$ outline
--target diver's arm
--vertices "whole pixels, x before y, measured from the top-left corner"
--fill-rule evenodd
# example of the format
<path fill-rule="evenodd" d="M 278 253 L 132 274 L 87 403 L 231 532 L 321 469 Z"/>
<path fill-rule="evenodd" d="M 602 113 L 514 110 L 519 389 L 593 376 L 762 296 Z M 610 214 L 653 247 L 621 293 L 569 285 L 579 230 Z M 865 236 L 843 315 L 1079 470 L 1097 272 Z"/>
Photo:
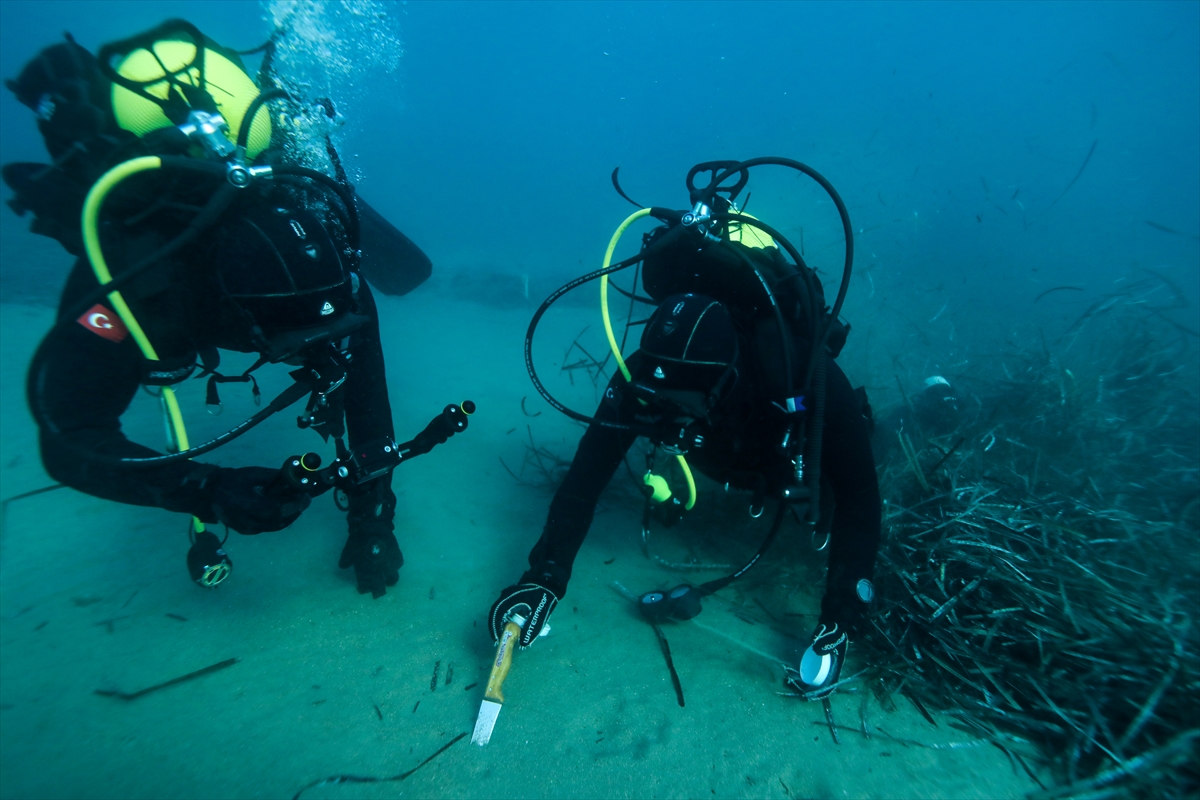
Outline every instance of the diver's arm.
<path fill-rule="evenodd" d="M 636 438 L 634 433 L 598 424 L 593 422 L 583 436 L 565 479 L 553 498 L 542 535 L 529 555 L 530 569 L 522 577 L 521 582 L 539 584 L 551 589 L 560 599 L 564 596 L 574 560 L 588 532 L 598 500 Z M 622 417 L 616 403 L 603 401 L 596 413 L 597 420 L 618 421 Z M 623 378 L 616 376 L 612 382 L 623 382 Z"/>
<path fill-rule="evenodd" d="M 39 405 L 38 415 L 47 419 L 51 427 L 40 430 L 41 457 L 47 473 L 57 481 L 90 495 L 127 504 L 159 507 L 168 510 L 211 516 L 198 485 L 187 480 L 200 465 L 190 461 L 178 461 L 149 468 L 121 468 L 86 458 L 87 451 L 118 458 L 145 458 L 162 454 L 126 439 L 119 420 L 138 390 L 141 378 L 141 356 L 131 336 L 120 342 L 110 342 L 73 321 L 52 332 L 31 400 Z"/>
<path fill-rule="evenodd" d="M 853 608 L 857 581 L 871 578 L 880 541 L 882 508 L 877 476 L 871 448 L 869 425 L 861 412 L 860 403 L 843 371 L 831 360 L 828 371 L 822 470 L 832 484 L 835 500 L 835 508 L 831 533 L 827 588 L 822 603 L 822 612 L 837 618 L 844 609 Z"/>

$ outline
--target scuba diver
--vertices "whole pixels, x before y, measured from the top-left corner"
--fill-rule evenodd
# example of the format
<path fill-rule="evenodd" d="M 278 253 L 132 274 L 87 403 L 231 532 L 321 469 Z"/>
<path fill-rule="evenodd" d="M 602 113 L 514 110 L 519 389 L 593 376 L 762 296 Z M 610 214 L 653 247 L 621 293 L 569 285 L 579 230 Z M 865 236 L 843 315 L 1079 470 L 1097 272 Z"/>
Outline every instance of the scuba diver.
<path fill-rule="evenodd" d="M 689 486 L 685 501 L 673 493 L 665 478 L 654 473 L 654 450 L 646 459 L 643 541 L 652 519 L 670 527 L 692 511 L 696 498 L 693 467 L 720 484 L 753 493 L 752 516 L 761 515 L 765 503 L 775 500 L 774 521 L 755 557 L 733 574 L 696 586 L 689 584 L 642 594 L 637 605 L 650 622 L 689 619 L 701 611 L 701 599 L 731 583 L 762 557 L 787 516 L 797 519 L 819 549 L 829 548 L 828 574 L 818 622 L 795 670 L 788 669 L 788 682 L 811 699 L 825 697 L 836 687 L 851 635 L 859 629 L 874 593 L 871 581 L 881 530 L 881 501 L 871 448 L 865 391 L 854 388 L 834 361 L 850 329 L 839 318 L 854 255 L 849 217 L 833 186 L 811 168 L 789 159 L 763 158 L 742 162 L 711 162 L 694 166 L 687 176 L 691 211 L 645 208 L 625 220 L 610 243 L 603 268 L 559 288 L 536 312 L 526 338 L 526 362 L 536 387 L 555 408 L 588 425 L 565 479 L 554 496 L 542 534 L 529 555 L 529 569 L 502 592 L 488 614 L 489 629 L 496 640 L 511 621 L 521 626 L 519 645 L 524 648 L 549 631 L 549 619 L 566 592 L 575 560 L 592 521 L 598 498 L 636 440 L 641 436 L 677 461 Z M 593 417 L 566 408 L 547 392 L 533 369 L 532 337 L 542 313 L 565 292 L 598 277 L 601 282 L 601 307 L 609 342 L 618 367 Z M 840 213 L 847 242 L 842 287 L 832 307 L 827 307 L 818 276 L 777 230 L 738 209 L 735 200 L 755 166 L 781 165 L 806 173 L 826 189 Z M 643 328 L 639 350 L 623 359 L 607 312 L 608 274 L 640 263 L 645 294 L 630 297 L 656 307 Z M 609 266 L 618 239 L 634 220 L 651 216 L 664 224 L 645 236 L 638 255 Z M 712 174 L 707 186 L 694 182 L 700 172 Z"/>
<path fill-rule="evenodd" d="M 72 38 L 43 50 L 6 86 L 36 115 L 52 164 L 5 164 L 2 177 L 16 195 L 9 203 L 18 214 L 34 213 L 31 231 L 55 238 L 77 259 L 61 295 L 56 321 L 28 367 L 27 402 L 39 427 L 41 456 L 48 474 L 63 484 L 100 498 L 190 514 L 188 568 L 197 584 L 214 588 L 229 576 L 232 562 L 208 524 L 220 523 L 246 536 L 283 529 L 295 521 L 316 495 L 332 488 L 348 519 L 348 538 L 338 566 L 355 570 L 358 591 L 378 598 L 397 582 L 403 557 L 394 534 L 391 469 L 465 428 L 471 405 L 449 406 L 414 441 L 395 443 L 376 308 L 369 281 L 388 294 L 404 294 L 429 277 L 431 264 L 425 254 L 353 192 L 329 137 L 316 144 L 326 151 L 338 177 L 288 162 L 287 149 L 305 145 L 288 125 L 301 101 L 280 88 L 270 69 L 274 40 L 255 52 L 265 52 L 257 83 L 245 70 L 239 53 L 217 45 L 185 20 L 169 20 L 152 30 L 89 52 Z M 261 406 L 254 370 L 276 362 L 291 365 L 294 384 L 250 418 L 209 442 L 190 446 L 174 387 L 193 375 L 207 379 L 208 411 L 220 412 L 219 384 L 247 383 Z M 323 470 L 317 453 L 291 457 L 280 467 L 220 467 L 195 460 L 306 396 L 309 402 L 297 422 L 334 441 L 338 455 Z M 161 398 L 167 430 L 167 455 L 125 438 L 119 421 L 140 387 Z M 237 375 L 220 373 L 220 349 L 259 355 L 253 366 Z M 272 117 L 270 101 L 289 112 Z"/>
<path fill-rule="evenodd" d="M 903 450 L 902 437 L 907 437 L 919 445 L 931 437 L 945 437 L 958 431 L 968 420 L 968 399 L 974 395 L 966 395 L 961 386 L 952 385 L 943 375 L 932 375 L 924 380 L 920 391 L 904 398 L 903 402 L 876 420 L 872 438 L 873 448 L 877 462 L 885 464 L 889 455 L 898 449 Z"/>

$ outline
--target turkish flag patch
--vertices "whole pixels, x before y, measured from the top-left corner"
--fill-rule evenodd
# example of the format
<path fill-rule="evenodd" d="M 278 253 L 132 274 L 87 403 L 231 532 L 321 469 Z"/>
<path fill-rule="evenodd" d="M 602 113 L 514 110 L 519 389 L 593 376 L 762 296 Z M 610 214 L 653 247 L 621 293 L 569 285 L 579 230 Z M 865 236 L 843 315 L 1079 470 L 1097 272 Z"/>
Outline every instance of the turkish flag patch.
<path fill-rule="evenodd" d="M 121 342 L 128 336 L 129 331 L 117 314 L 100 304 L 96 304 L 80 316 L 77 320 L 84 328 L 110 341 Z"/>

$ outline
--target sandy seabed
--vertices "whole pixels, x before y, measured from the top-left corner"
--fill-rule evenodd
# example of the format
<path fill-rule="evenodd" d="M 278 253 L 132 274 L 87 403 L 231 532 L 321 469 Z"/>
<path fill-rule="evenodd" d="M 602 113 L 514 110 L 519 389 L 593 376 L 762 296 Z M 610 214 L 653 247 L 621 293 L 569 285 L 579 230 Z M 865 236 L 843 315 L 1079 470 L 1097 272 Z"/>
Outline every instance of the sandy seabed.
<path fill-rule="evenodd" d="M 234 575 L 216 591 L 197 588 L 185 572 L 187 517 L 154 509 L 128 507 L 62 489 L 9 504 L 0 547 L 0 797 L 11 798 L 96 797 L 287 797 L 328 775 L 392 776 L 409 771 L 474 724 L 493 651 L 483 618 L 499 589 L 517 579 L 545 518 L 549 491 L 513 480 L 499 460 L 519 470 L 531 431 L 538 444 L 569 459 L 581 431 L 537 397 L 526 376 L 521 346 L 532 308 L 498 309 L 424 287 L 404 298 L 382 298 L 380 305 L 397 438 L 409 438 L 447 403 L 472 398 L 480 407 L 466 433 L 396 471 L 397 535 L 406 558 L 399 584 L 378 601 L 356 593 L 352 573 L 335 567 L 345 536 L 344 516 L 326 495 L 285 532 L 229 539 Z M 874 730 L 929 745 L 971 741 L 945 719 L 935 729 L 904 700 L 887 712 L 866 687 L 833 696 L 841 743 L 834 744 L 821 705 L 784 697 L 781 662 L 792 658 L 807 627 L 767 620 L 752 594 L 725 590 L 692 622 L 665 625 L 687 703 L 679 707 L 655 634 L 613 587 L 616 580 L 638 592 L 716 576 L 671 573 L 642 555 L 637 502 L 606 502 L 576 563 L 572 586 L 552 619 L 552 634 L 516 656 L 495 733 L 484 749 L 462 739 L 403 781 L 314 785 L 302 797 L 1016 797 L 1036 787 L 990 744 L 939 750 L 857 733 L 863 709 Z M 24 367 L 53 314 L 45 306 L 0 305 L 0 477 L 4 499 L 52 483 L 42 470 L 24 397 Z M 275 465 L 294 452 L 333 450 L 310 432 L 296 430 L 291 409 L 205 459 L 226 466 Z M 191 381 L 179 392 L 193 442 L 204 441 L 252 413 L 249 393 L 236 385 L 223 386 L 224 415 L 205 414 L 202 381 Z M 573 306 L 550 314 L 539 336 L 539 364 L 553 377 L 563 350 L 596 313 Z M 156 446 L 163 436 L 156 401 L 141 394 L 124 419 L 129 437 Z M 95 690 L 134 691 L 230 658 L 240 659 L 227 669 L 126 702 Z M 558 375 L 554 387 L 580 410 L 594 405 L 594 389 L 582 380 L 574 388 Z M 814 612 L 819 585 L 794 596 L 794 612 Z M 689 535 L 685 526 L 656 534 L 665 553 Z M 269 398 L 287 385 L 281 368 L 260 379 Z M 747 559 L 760 542 L 756 532 L 744 546 Z"/>

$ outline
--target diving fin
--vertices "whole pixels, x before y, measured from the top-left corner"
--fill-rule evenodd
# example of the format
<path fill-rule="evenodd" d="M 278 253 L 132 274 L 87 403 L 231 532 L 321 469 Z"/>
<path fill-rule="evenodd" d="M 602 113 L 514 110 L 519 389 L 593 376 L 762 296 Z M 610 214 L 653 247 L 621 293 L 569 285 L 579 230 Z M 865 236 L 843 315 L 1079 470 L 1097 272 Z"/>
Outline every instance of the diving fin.
<path fill-rule="evenodd" d="M 386 295 L 399 296 L 407 294 L 429 278 L 432 268 L 431 261 L 421 249 L 366 202 L 360 195 L 356 195 L 360 226 L 361 267 L 363 275 L 374 288 Z"/>

